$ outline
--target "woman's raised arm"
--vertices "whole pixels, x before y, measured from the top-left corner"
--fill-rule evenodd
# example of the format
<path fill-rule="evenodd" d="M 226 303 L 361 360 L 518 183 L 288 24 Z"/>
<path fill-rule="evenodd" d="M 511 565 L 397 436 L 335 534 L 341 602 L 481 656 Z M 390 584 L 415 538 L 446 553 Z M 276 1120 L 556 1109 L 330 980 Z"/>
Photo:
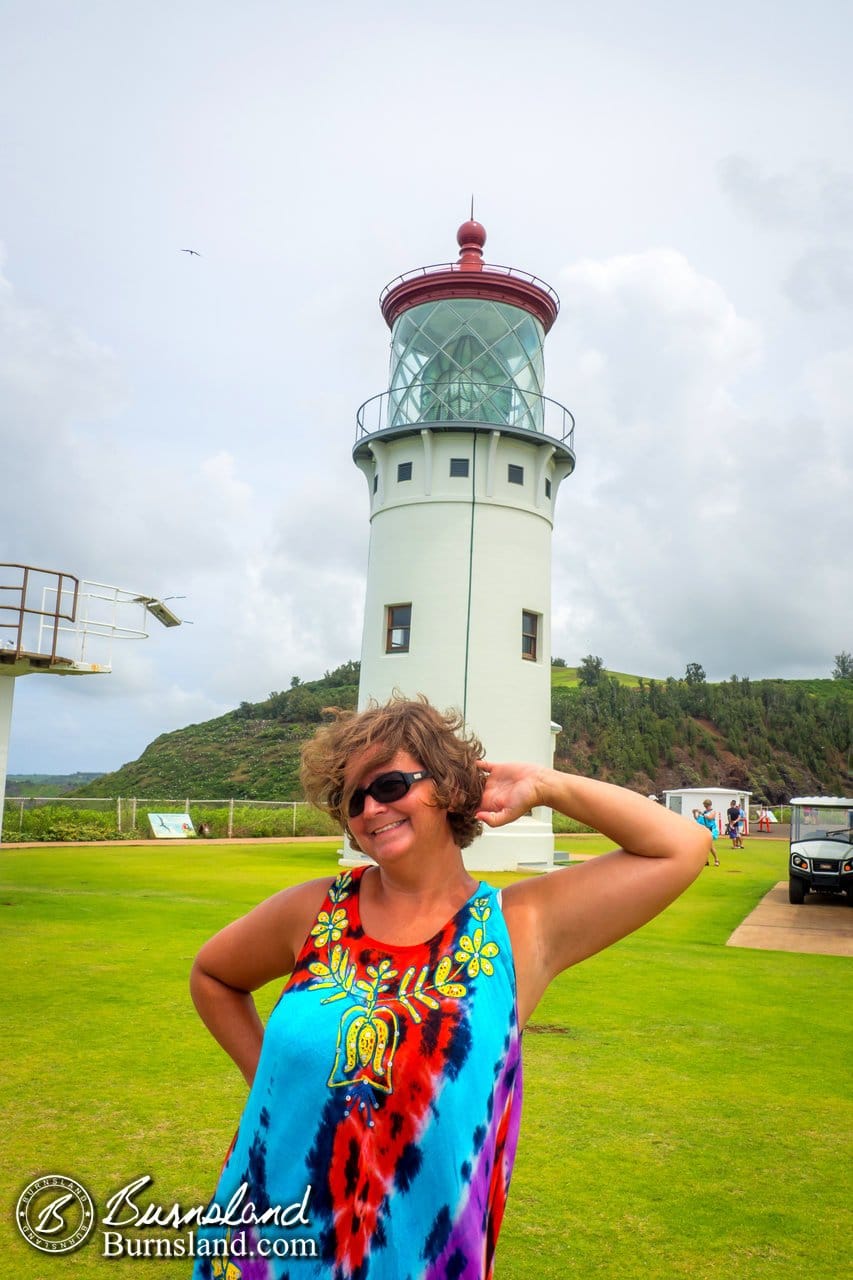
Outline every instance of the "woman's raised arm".
<path fill-rule="evenodd" d="M 545 805 L 598 830 L 619 846 L 619 850 L 590 859 L 585 863 L 513 884 L 503 892 L 505 913 L 512 938 L 518 975 L 520 1012 L 526 1020 L 549 982 L 561 971 L 612 944 L 652 919 L 691 884 L 708 858 L 709 833 L 700 826 L 631 791 L 604 782 L 528 764 L 493 764 L 483 761 L 482 768 L 488 773 L 478 818 L 491 827 L 502 826 L 537 806 Z"/>

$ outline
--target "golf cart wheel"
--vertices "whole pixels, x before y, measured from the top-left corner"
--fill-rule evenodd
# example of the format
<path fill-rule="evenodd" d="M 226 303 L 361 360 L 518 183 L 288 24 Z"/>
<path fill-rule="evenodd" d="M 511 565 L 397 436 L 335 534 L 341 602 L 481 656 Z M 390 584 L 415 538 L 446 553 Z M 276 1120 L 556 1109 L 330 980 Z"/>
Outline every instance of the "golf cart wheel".
<path fill-rule="evenodd" d="M 801 880 L 794 877 L 789 877 L 789 903 L 799 905 L 804 903 L 807 890 L 805 883 Z"/>

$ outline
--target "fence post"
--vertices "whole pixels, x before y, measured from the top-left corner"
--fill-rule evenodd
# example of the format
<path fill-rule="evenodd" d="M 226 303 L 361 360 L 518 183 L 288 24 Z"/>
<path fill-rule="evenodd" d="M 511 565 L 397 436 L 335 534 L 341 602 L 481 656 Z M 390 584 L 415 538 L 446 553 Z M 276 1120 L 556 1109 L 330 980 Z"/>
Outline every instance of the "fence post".
<path fill-rule="evenodd" d="M 233 824 L 234 802 L 233 796 L 229 801 L 228 823 L 227 836 L 230 839 L 233 835 Z"/>
<path fill-rule="evenodd" d="M 117 829 L 119 834 L 122 834 L 122 801 L 120 796 L 116 798 L 117 818 Z"/>
<path fill-rule="evenodd" d="M 20 801 L 19 816 L 19 838 L 22 834 L 24 805 L 24 800 L 22 797 Z"/>
<path fill-rule="evenodd" d="M 131 801 L 131 826 L 134 831 L 136 830 L 137 812 L 137 799 L 135 796 Z"/>
<path fill-rule="evenodd" d="M 292 814 L 293 818 L 292 825 L 292 834 L 295 838 L 296 826 L 296 803 L 294 802 L 292 806 Z"/>

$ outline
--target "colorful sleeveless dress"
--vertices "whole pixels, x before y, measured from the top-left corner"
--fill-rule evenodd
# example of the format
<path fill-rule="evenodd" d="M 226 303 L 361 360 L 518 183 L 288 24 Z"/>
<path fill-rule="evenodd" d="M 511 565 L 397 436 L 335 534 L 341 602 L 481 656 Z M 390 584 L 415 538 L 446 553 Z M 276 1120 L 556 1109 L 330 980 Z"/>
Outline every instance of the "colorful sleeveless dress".
<path fill-rule="evenodd" d="M 521 1058 L 511 946 L 497 890 L 483 883 L 445 926 L 427 942 L 410 946 L 385 945 L 365 935 L 359 912 L 361 869 L 341 873 L 334 881 L 267 1026 L 256 1077 L 207 1215 L 225 1217 L 223 1224 L 197 1231 L 195 1280 L 489 1280 L 515 1153 L 521 1110 Z M 251 1215 L 263 1225 L 234 1225 Z"/>

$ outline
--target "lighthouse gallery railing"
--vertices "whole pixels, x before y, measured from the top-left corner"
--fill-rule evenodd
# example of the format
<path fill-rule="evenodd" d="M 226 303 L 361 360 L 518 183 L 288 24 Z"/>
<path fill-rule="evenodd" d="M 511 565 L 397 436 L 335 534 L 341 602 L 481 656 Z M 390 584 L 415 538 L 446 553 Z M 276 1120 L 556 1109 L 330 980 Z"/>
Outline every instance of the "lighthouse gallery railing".
<path fill-rule="evenodd" d="M 409 383 L 374 396 L 362 404 L 357 412 L 357 440 L 384 430 L 404 427 L 467 423 L 520 428 L 555 439 L 572 450 L 575 421 L 570 411 L 557 401 L 511 384 L 498 385 L 470 382 L 462 377 L 440 383 Z"/>

